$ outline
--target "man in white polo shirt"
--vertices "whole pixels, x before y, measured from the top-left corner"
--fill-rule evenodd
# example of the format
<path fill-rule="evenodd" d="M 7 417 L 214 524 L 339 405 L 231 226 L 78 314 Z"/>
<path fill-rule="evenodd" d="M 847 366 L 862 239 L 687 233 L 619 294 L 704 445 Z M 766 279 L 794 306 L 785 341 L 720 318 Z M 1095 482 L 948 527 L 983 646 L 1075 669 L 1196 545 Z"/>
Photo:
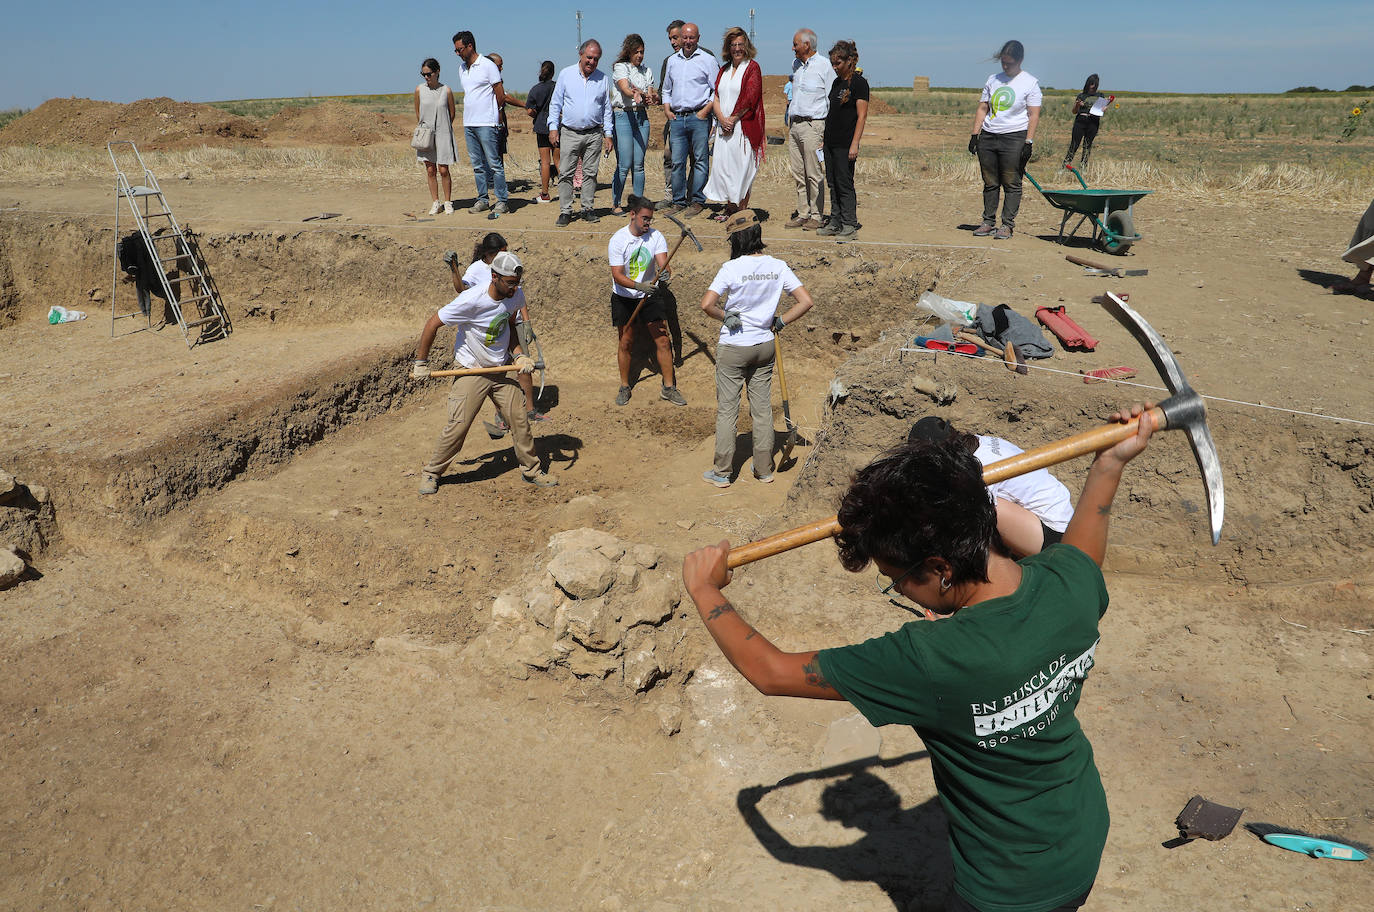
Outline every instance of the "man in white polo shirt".
<path fill-rule="evenodd" d="M 532 373 L 537 364 L 511 341 L 510 323 L 517 317 L 523 298 L 516 296 L 524 269 L 515 255 L 502 250 L 491 262 L 491 282 L 463 290 L 457 270 L 453 270 L 454 287 L 461 293 L 429 318 L 423 329 L 410 376 L 414 381 L 429 379 L 428 355 L 440 326 L 457 325 L 454 359 L 458 369 L 492 367 L 512 364 L 521 373 Z M 483 400 L 490 396 L 511 429 L 515 453 L 525 481 L 540 487 L 556 486 L 558 481 L 542 471 L 534 446 L 530 424 L 519 385 L 512 377 L 510 372 L 453 377 L 448 400 L 448 419 L 423 470 L 419 493 L 426 496 L 437 493 L 440 478 L 460 452 L 467 433 L 480 410 Z"/>
<path fill-rule="evenodd" d="M 477 53 L 474 35 L 464 29 L 453 36 L 454 52 L 460 59 L 460 79 L 463 90 L 463 124 L 466 143 L 474 174 L 477 199 L 469 211 L 477 213 L 491 209 L 495 215 L 508 213 L 508 193 L 499 146 L 500 113 L 506 101 L 501 72 L 491 60 Z M 488 194 L 492 189 L 495 193 L 497 201 L 493 209 Z"/>
<path fill-rule="evenodd" d="M 818 153 L 822 152 L 825 120 L 829 110 L 829 91 L 836 77 L 827 56 L 817 53 L 817 36 L 811 29 L 801 29 L 794 34 L 793 49 L 796 56 L 792 69 L 792 93 L 788 111 L 789 135 L 789 161 L 797 192 L 797 216 L 785 224 L 786 228 L 818 229 L 823 224 L 826 195 L 825 166 Z"/>

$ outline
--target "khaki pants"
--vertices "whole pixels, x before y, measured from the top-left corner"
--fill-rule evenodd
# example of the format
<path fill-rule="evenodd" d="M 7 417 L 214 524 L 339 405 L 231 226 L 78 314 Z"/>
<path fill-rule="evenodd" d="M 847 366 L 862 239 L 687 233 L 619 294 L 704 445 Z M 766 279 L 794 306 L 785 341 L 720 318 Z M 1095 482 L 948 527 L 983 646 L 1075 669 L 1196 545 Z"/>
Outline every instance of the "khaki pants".
<path fill-rule="evenodd" d="M 747 390 L 752 423 L 753 471 L 755 475 L 764 477 L 773 475 L 772 457 L 774 434 L 771 398 L 771 383 L 776 347 L 771 340 L 751 346 L 718 345 L 716 381 L 718 404 L 714 458 L 714 471 L 728 478 L 733 468 L 737 422 L 742 390 Z"/>
<path fill-rule="evenodd" d="M 510 428 L 515 454 L 527 477 L 539 473 L 540 465 L 534 448 L 533 439 L 521 389 L 510 374 L 454 377 L 448 399 L 448 421 L 438 437 L 432 454 L 422 471 L 427 475 L 442 476 L 462 449 L 465 437 L 486 398 L 491 397 Z"/>
<path fill-rule="evenodd" d="M 822 149 L 824 120 L 792 122 L 789 132 L 789 163 L 797 190 L 797 210 L 799 218 L 824 220 L 826 187 L 824 166 L 817 156 L 817 151 Z"/>
<path fill-rule="evenodd" d="M 568 127 L 560 131 L 560 156 L 558 186 L 561 213 L 571 215 L 574 198 L 573 180 L 577 162 L 581 160 L 583 176 L 581 190 L 581 207 L 583 211 L 593 210 L 603 139 L 603 135 L 599 127 L 585 132 L 578 132 Z"/>

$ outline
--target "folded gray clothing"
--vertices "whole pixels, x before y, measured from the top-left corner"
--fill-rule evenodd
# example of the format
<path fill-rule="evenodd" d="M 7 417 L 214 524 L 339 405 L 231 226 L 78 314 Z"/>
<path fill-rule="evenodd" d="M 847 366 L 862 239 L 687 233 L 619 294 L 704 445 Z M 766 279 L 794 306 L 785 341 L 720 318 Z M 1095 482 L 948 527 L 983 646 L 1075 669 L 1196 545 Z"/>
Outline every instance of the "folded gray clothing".
<path fill-rule="evenodd" d="M 994 306 L 978 304 L 976 315 L 976 326 L 981 336 L 987 341 L 1000 347 L 1010 342 L 1021 356 L 1028 360 L 1050 358 L 1053 354 L 1054 348 L 1037 325 L 1005 304 Z"/>

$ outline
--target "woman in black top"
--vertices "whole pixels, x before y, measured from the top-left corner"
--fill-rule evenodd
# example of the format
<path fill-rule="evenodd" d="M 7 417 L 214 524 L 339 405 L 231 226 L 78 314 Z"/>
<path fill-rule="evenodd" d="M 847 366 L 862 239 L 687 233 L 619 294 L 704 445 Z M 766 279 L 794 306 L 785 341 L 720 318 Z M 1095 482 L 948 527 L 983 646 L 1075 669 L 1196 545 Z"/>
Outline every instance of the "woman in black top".
<path fill-rule="evenodd" d="M 854 171 L 869 107 L 870 89 L 867 80 L 856 72 L 859 55 L 855 42 L 841 39 L 830 49 L 829 58 L 836 77 L 829 92 L 829 112 L 825 120 L 823 139 L 826 178 L 831 191 L 831 216 L 828 222 L 817 231 L 817 236 L 833 236 L 843 239 L 854 238 L 860 226 L 857 219 Z"/>
<path fill-rule="evenodd" d="M 1069 166 L 1074 155 L 1082 142 L 1082 152 L 1081 165 L 1087 166 L 1093 144 L 1101 123 L 1101 116 L 1092 114 L 1091 110 L 1100 97 L 1098 74 L 1091 74 L 1085 81 L 1082 92 L 1077 95 L 1074 102 L 1072 112 L 1075 116 L 1072 128 L 1071 142 L 1063 164 Z"/>
<path fill-rule="evenodd" d="M 537 198 L 538 202 L 550 202 L 549 188 L 551 175 L 554 171 L 552 163 L 552 146 L 549 140 L 547 118 L 549 105 L 555 85 L 554 78 L 555 67 L 552 61 L 546 60 L 541 63 L 537 84 L 531 88 L 526 97 L 526 112 L 533 120 L 533 128 L 539 153 L 542 190 L 541 195 Z"/>

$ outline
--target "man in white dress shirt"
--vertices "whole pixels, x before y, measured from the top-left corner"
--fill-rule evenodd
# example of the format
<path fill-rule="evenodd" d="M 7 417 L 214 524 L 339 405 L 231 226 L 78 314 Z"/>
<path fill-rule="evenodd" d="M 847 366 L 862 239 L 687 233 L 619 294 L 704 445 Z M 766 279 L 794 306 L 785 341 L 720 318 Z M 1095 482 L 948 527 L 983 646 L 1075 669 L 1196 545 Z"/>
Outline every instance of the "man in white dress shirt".
<path fill-rule="evenodd" d="M 581 213 L 583 220 L 594 223 L 600 221 L 593 208 L 599 162 L 611 149 L 613 130 L 612 110 L 609 95 L 609 78 L 596 67 L 602 55 L 601 45 L 594 39 L 588 39 L 580 47 L 578 63 L 563 69 L 557 79 L 548 111 L 549 142 L 561 150 L 558 181 L 561 210 L 555 225 L 565 227 L 572 221 L 573 177 L 578 159 L 582 164 Z"/>
<path fill-rule="evenodd" d="M 788 111 L 789 133 L 789 162 L 797 190 L 797 215 L 785 224 L 786 228 L 818 229 L 823 224 L 826 195 L 825 169 L 822 158 L 824 126 L 829 107 L 829 92 L 836 75 L 826 55 L 817 54 L 817 36 L 811 29 L 801 29 L 794 34 L 793 49 L 796 56 L 792 69 L 792 93 Z"/>

